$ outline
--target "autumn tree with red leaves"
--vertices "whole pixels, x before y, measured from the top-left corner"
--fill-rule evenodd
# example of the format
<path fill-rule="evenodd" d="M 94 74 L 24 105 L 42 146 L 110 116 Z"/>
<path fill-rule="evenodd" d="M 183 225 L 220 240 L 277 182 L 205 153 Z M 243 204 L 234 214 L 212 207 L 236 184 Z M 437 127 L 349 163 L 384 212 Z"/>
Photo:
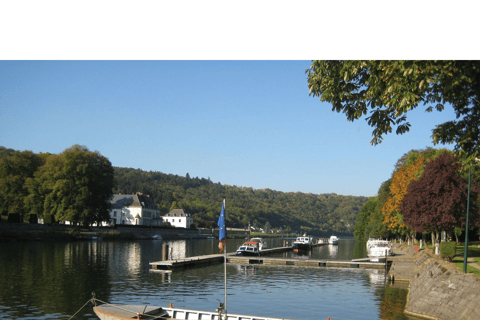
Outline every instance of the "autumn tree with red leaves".
<path fill-rule="evenodd" d="M 433 161 L 426 163 L 425 170 L 423 174 L 419 180 L 411 181 L 408 187 L 408 193 L 404 196 L 400 209 L 403 213 L 404 221 L 410 228 L 418 232 L 432 232 L 432 242 L 435 235 L 438 240 L 438 233 L 443 230 L 452 232 L 455 226 L 461 227 L 465 227 L 466 217 L 466 210 L 468 187 L 468 182 L 460 174 L 461 164 L 458 162 L 456 157 L 449 153 L 444 153 L 439 156 Z M 478 189 L 475 183 L 472 186 L 470 194 L 470 216 L 471 226 L 477 225 L 480 220 L 480 215 L 477 206 Z"/>

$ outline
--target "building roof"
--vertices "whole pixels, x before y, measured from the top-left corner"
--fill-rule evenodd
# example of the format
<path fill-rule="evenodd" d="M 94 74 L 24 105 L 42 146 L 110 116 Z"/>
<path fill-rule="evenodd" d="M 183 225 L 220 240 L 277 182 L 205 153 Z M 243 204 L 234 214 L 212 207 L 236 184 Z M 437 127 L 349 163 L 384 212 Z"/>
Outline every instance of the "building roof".
<path fill-rule="evenodd" d="M 111 202 L 111 209 L 120 209 L 123 207 L 139 207 L 152 209 L 159 210 L 157 206 L 150 197 L 142 194 L 115 194 L 110 202 Z"/>
<path fill-rule="evenodd" d="M 183 209 L 174 209 L 170 211 L 170 212 L 163 216 L 164 217 L 189 217 L 190 215 L 184 212 Z"/>

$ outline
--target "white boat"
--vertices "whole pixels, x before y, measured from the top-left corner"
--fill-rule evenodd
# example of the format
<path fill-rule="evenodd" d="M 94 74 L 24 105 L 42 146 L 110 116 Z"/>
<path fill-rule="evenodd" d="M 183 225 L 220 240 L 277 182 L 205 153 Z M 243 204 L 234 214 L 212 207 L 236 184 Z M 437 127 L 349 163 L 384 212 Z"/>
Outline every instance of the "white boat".
<path fill-rule="evenodd" d="M 259 256 L 261 255 L 258 242 L 255 242 L 247 241 L 238 248 L 235 255 L 238 256 Z"/>
<path fill-rule="evenodd" d="M 393 250 L 392 252 L 391 244 L 390 242 L 386 240 L 376 239 L 371 238 L 366 242 L 367 254 L 368 258 L 373 262 L 378 262 L 385 261 L 386 257 L 394 255 Z"/>
<path fill-rule="evenodd" d="M 313 240 L 313 238 L 309 236 L 305 235 L 304 236 L 298 237 L 296 239 L 294 243 L 292 248 L 294 251 L 303 250 L 310 250 L 312 246 Z"/>
<path fill-rule="evenodd" d="M 251 238 L 250 241 L 251 242 L 257 242 L 259 247 L 260 252 L 261 251 L 265 249 L 267 249 L 267 244 L 262 238 L 256 237 L 255 238 Z"/>
<path fill-rule="evenodd" d="M 339 241 L 339 238 L 334 235 L 333 235 L 329 238 L 328 243 L 331 245 L 337 245 Z"/>
<path fill-rule="evenodd" d="M 201 319 L 216 320 L 289 320 L 289 319 L 233 314 L 228 313 L 224 315 L 222 306 L 213 312 L 186 309 L 169 307 L 164 307 L 141 305 L 132 305 L 110 304 L 105 303 L 97 306 L 92 307 L 95 313 L 101 320 L 115 320 L 138 319 L 174 319 L 197 320 Z"/>

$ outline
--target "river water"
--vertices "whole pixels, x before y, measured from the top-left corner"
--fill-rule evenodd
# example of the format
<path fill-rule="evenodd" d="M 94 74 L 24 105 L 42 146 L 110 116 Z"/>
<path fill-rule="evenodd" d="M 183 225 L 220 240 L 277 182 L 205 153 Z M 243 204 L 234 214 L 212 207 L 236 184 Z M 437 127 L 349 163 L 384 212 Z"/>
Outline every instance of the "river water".
<path fill-rule="evenodd" d="M 80 310 L 74 319 L 97 319 L 89 303 L 82 308 L 94 292 L 99 300 L 115 303 L 167 306 L 171 303 L 176 307 L 214 311 L 224 299 L 224 265 L 216 265 L 162 273 L 152 272 L 148 262 L 162 260 L 162 241 L 142 240 L 143 241 L 39 242 L 2 243 L 0 247 L 0 319 L 68 319 Z M 236 313 L 304 320 L 333 319 L 379 319 L 398 320 L 407 319 L 403 314 L 407 290 L 386 285 L 384 281 L 384 270 L 373 270 L 341 268 L 309 268 L 294 266 L 285 267 L 233 264 L 227 264 L 227 308 L 229 312 Z M 332 259 L 345 260 L 365 257 L 365 244 L 350 240 L 341 240 L 338 246 L 327 245 L 313 248 L 310 253 L 301 255 L 291 252 L 276 255 L 300 259 Z M 165 241 L 172 249 L 171 259 L 218 253 L 218 241 L 214 239 Z M 227 251 L 232 252 L 242 243 L 241 239 L 228 240 Z M 284 239 L 267 239 L 268 247 L 282 246 Z"/>

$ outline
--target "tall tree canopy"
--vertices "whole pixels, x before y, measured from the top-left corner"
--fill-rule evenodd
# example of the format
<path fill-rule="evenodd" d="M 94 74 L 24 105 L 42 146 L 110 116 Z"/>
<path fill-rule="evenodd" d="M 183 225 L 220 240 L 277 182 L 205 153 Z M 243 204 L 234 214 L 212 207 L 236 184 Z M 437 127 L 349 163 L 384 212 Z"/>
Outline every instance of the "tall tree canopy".
<path fill-rule="evenodd" d="M 26 183 L 28 179 L 33 177 L 36 171 L 45 161 L 46 154 L 35 154 L 30 151 L 25 151 L 21 152 L 15 151 L 9 156 L 0 159 L 0 213 L 4 215 L 12 213 L 18 213 L 25 216 L 29 211 L 25 204 L 24 200 L 29 194 L 28 188 Z"/>
<path fill-rule="evenodd" d="M 418 107 L 419 103 L 425 105 L 428 112 L 435 110 L 442 111 L 447 103 L 452 105 L 456 114 L 456 119 L 438 125 L 432 131 L 433 143 L 455 143 L 455 150 L 462 150 L 468 154 L 477 153 L 480 149 L 480 61 L 314 61 L 307 71 L 310 95 L 320 97 L 321 101 L 329 101 L 333 106 L 332 110 L 344 113 L 350 122 L 369 114 L 366 119 L 373 130 L 371 144 L 375 145 L 381 143 L 384 134 L 390 133 L 396 125 L 396 134 L 409 132 L 410 124 L 407 120 L 407 112 Z"/>
<path fill-rule="evenodd" d="M 385 218 L 384 222 L 387 226 L 388 229 L 394 233 L 404 234 L 408 229 L 403 220 L 403 216 L 399 210 L 400 205 L 408 190 L 408 186 L 410 182 L 417 178 L 416 174 L 425 161 L 424 157 L 421 156 L 416 158 L 414 162 L 407 166 L 406 165 L 395 171 L 392 177 L 392 182 L 390 186 L 390 196 L 385 203 L 382 209 L 382 212 Z"/>
<path fill-rule="evenodd" d="M 114 170 L 109 160 L 96 151 L 92 152 L 83 146 L 75 145 L 58 155 L 52 155 L 48 157 L 45 164 L 35 173 L 35 178 L 29 181 L 30 196 L 26 200 L 31 211 L 41 215 L 46 214 L 54 215 L 57 220 L 61 220 L 81 223 L 87 225 L 94 222 L 107 221 L 109 217 L 110 200 L 113 194 L 114 180 Z"/>
<path fill-rule="evenodd" d="M 390 196 L 391 179 L 383 182 L 378 191 L 378 195 L 369 199 L 367 203 L 362 208 L 356 219 L 356 223 L 354 229 L 354 235 L 357 240 L 366 241 L 371 237 L 375 238 L 386 237 L 390 234 L 385 223 L 383 223 L 384 219 L 382 212 L 382 208 Z"/>
<path fill-rule="evenodd" d="M 426 163 L 423 175 L 417 180 L 411 181 L 408 187 L 408 192 L 403 199 L 400 209 L 403 213 L 405 223 L 411 228 L 418 232 L 438 232 L 442 230 L 448 230 L 452 231 L 455 226 L 465 226 L 467 197 L 467 184 L 466 179 L 461 177 L 460 170 L 461 165 L 453 155 L 449 153 L 443 153 L 435 159 Z M 470 196 L 471 213 L 472 221 L 479 222 L 479 213 L 476 200 L 478 196 L 478 189 L 474 183 Z"/>

